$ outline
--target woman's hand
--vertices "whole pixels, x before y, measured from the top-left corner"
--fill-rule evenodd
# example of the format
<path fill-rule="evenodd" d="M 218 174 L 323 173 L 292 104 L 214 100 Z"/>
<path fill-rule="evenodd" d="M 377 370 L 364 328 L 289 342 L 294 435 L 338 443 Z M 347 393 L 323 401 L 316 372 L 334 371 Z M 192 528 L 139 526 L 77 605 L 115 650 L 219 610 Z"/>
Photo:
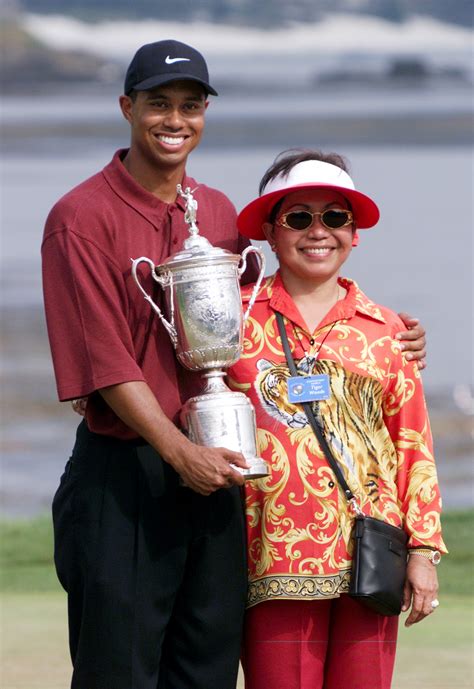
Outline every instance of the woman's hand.
<path fill-rule="evenodd" d="M 406 313 L 400 313 L 398 314 L 408 330 L 397 333 L 396 338 L 402 341 L 401 345 L 407 359 L 416 361 L 420 371 L 426 367 L 426 345 L 425 330 L 417 318 L 413 318 Z"/>
<path fill-rule="evenodd" d="M 411 607 L 411 611 L 405 622 L 405 626 L 408 627 L 420 621 L 433 612 L 432 602 L 437 598 L 438 588 L 438 582 L 436 568 L 429 560 L 418 555 L 411 555 L 408 560 L 406 577 L 404 589 L 402 611 L 405 612 Z"/>

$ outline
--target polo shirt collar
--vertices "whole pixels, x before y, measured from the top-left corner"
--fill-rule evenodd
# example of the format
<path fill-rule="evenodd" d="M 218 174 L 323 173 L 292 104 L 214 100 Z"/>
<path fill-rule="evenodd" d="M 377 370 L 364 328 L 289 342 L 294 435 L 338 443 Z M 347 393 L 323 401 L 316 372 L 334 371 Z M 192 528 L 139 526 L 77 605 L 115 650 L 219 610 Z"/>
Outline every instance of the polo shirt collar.
<path fill-rule="evenodd" d="M 158 229 L 161 225 L 170 204 L 164 202 L 139 184 L 129 173 L 122 162 L 129 149 L 119 149 L 114 155 L 112 160 L 101 172 L 112 189 L 125 203 L 133 208 Z M 192 178 L 188 177 L 185 173 L 182 183 L 183 187 L 189 186 L 193 188 L 197 186 L 196 181 Z M 179 196 L 174 204 L 184 211 L 185 207 L 184 200 Z"/>
<path fill-rule="evenodd" d="M 336 321 L 347 320 L 353 317 L 358 313 L 378 322 L 382 323 L 386 322 L 379 307 L 366 296 L 354 281 L 347 278 L 339 278 L 338 283 L 347 290 L 346 297 L 335 304 L 320 324 L 318 329 Z M 256 301 L 268 301 L 271 309 L 280 313 L 303 330 L 306 330 L 306 326 L 296 305 L 284 286 L 279 270 L 273 275 L 266 279 L 257 296 Z"/>

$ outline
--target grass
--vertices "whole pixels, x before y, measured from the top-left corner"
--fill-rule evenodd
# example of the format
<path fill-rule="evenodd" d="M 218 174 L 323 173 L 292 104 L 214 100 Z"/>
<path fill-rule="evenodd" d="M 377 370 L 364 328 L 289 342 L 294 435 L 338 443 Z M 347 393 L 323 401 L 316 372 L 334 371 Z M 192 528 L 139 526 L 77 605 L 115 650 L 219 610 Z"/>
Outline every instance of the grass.
<path fill-rule="evenodd" d="M 0 522 L 0 550 L 1 566 L 0 589 L 2 593 L 1 626 L 2 635 L 1 648 L 3 666 L 0 678 L 1 689 L 65 689 L 69 684 L 71 671 L 67 645 L 67 626 L 66 597 L 56 579 L 53 566 L 51 522 L 49 516 L 35 519 L 11 522 Z M 474 510 L 448 512 L 443 519 L 444 536 L 450 552 L 439 567 L 441 605 L 435 614 L 419 625 L 406 629 L 401 624 L 393 689 L 467 689 L 474 686 L 473 653 L 474 625 Z M 237 689 L 243 689 L 242 678 Z"/>
<path fill-rule="evenodd" d="M 53 565 L 53 541 L 51 520 L 48 515 L 30 520 L 0 521 L 0 591 L 9 592 L 41 592 L 61 590 L 56 578 Z M 450 554 L 444 558 L 438 570 L 441 595 L 449 594 L 461 596 L 474 596 L 474 510 L 447 512 L 443 518 L 443 532 Z"/>
<path fill-rule="evenodd" d="M 2 627 L 4 631 L 2 643 L 2 670 L 0 676 L 0 686 L 4 689 L 66 689 L 70 684 L 71 668 L 67 645 L 67 621 L 65 596 L 59 592 L 44 592 L 40 593 L 9 593 L 3 595 L 2 614 Z M 470 689 L 474 684 L 472 657 L 473 619 L 473 602 L 471 598 L 452 596 L 444 596 L 439 611 L 420 625 L 416 625 L 407 630 L 401 626 L 395 671 L 393 689 Z M 241 676 L 237 689 L 244 689 Z"/>
<path fill-rule="evenodd" d="M 71 669 L 68 648 L 66 599 L 62 592 L 11 593 L 2 595 L 1 621 L 2 632 L 1 651 L 2 659 L 0 675 L 0 686 L 4 689 L 65 689 L 70 685 Z"/>
<path fill-rule="evenodd" d="M 392 689 L 471 689 L 474 685 L 473 645 L 474 637 L 474 601 L 472 597 L 444 594 L 440 597 L 441 605 L 437 612 L 420 623 L 407 629 L 400 623 L 394 678 Z"/>
<path fill-rule="evenodd" d="M 448 594 L 453 594 L 469 596 L 474 596 L 474 510 L 465 510 L 448 512 L 442 517 L 443 536 L 450 554 L 444 558 L 438 570 L 441 595 Z"/>
<path fill-rule="evenodd" d="M 4 521 L 0 522 L 0 592 L 49 592 L 62 590 L 55 574 L 53 562 L 53 539 L 51 518 L 45 515 L 35 519 L 27 520 Z"/>

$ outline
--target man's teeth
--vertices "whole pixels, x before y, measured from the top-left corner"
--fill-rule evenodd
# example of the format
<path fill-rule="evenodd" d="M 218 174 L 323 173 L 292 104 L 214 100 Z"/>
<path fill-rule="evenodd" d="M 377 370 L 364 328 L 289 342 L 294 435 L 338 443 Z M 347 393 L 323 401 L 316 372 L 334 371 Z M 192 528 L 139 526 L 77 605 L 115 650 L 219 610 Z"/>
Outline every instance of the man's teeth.
<path fill-rule="evenodd" d="M 173 137 L 161 135 L 160 136 L 159 134 L 158 139 L 162 142 L 169 145 L 179 145 L 183 143 L 184 139 L 184 137 Z"/>
<path fill-rule="evenodd" d="M 303 250 L 307 253 L 314 254 L 324 254 L 330 251 L 332 249 L 329 247 L 325 247 L 323 248 L 306 248 Z"/>

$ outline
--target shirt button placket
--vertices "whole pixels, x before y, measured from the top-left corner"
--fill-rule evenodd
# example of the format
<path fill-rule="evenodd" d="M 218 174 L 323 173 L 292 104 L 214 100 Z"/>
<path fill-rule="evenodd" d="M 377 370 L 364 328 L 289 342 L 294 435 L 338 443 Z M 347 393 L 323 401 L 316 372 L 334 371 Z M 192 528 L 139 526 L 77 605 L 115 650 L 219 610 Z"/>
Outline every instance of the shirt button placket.
<path fill-rule="evenodd" d="M 176 230 L 174 226 L 175 225 L 174 220 L 177 208 L 176 204 L 168 204 L 168 214 L 170 222 L 170 245 L 176 246 L 178 243 L 178 238 L 176 235 Z"/>

